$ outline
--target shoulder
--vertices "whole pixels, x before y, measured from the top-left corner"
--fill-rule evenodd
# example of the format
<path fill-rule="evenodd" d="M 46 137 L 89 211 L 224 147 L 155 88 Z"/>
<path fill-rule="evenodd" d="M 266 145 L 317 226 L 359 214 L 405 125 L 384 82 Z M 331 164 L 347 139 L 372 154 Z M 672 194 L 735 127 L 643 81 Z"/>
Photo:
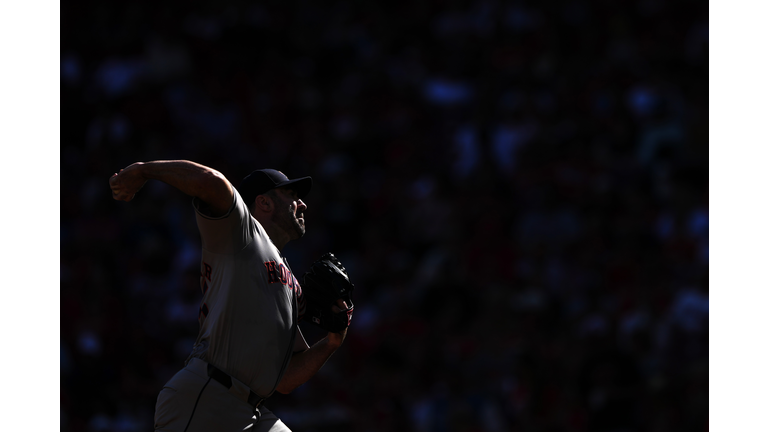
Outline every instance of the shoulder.
<path fill-rule="evenodd" d="M 245 219 L 250 216 L 250 212 L 240 196 L 235 189 L 228 207 L 223 211 L 212 206 L 207 202 L 197 197 L 193 197 L 193 205 L 195 210 L 198 215 L 206 219 L 213 220 L 217 220 L 228 219 L 233 216 L 239 219 Z"/>

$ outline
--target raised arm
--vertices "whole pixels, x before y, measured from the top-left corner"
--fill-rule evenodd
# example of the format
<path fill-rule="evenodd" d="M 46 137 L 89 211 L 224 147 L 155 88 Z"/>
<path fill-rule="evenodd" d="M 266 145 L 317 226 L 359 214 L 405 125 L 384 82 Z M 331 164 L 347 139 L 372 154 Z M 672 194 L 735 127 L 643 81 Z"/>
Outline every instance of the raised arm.
<path fill-rule="evenodd" d="M 225 214 L 232 205 L 234 191 L 228 180 L 218 171 L 194 162 L 182 160 L 137 162 L 114 174 L 109 180 L 110 187 L 115 200 L 130 202 L 147 181 L 153 179 L 161 181 L 174 187 L 186 194 L 197 198 L 209 205 L 211 216 L 219 216 Z"/>

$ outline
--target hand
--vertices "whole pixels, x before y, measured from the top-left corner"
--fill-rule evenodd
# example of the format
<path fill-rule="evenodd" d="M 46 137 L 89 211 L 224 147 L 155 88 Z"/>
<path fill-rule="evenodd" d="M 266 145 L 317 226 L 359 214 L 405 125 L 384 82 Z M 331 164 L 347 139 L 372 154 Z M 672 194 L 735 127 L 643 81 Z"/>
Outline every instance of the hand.
<path fill-rule="evenodd" d="M 127 202 L 132 200 L 137 192 L 143 187 L 147 180 L 141 173 L 141 162 L 137 162 L 121 170 L 117 173 L 113 174 L 109 181 L 113 199 Z"/>

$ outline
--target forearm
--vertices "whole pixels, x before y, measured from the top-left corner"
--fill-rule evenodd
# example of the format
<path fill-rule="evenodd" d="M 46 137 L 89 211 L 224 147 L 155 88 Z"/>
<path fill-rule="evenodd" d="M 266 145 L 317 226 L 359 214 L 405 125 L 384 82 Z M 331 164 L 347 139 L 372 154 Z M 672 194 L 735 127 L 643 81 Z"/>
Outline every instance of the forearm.
<path fill-rule="evenodd" d="M 197 197 L 206 202 L 210 202 L 211 197 L 226 194 L 229 189 L 229 182 L 218 171 L 192 161 L 178 160 L 169 160 L 165 161 L 155 161 L 140 163 L 139 167 L 143 177 L 162 181 L 178 189 L 188 195 Z"/>
<path fill-rule="evenodd" d="M 132 164 L 113 176 L 110 182 L 116 199 L 129 201 L 146 181 L 152 179 L 161 181 L 174 187 L 186 194 L 197 198 L 210 205 L 212 209 L 221 214 L 227 210 L 231 205 L 234 192 L 231 185 L 223 175 L 215 170 L 194 162 L 181 160 L 139 162 Z"/>
<path fill-rule="evenodd" d="M 286 371 L 276 390 L 281 393 L 285 394 L 289 393 L 307 381 L 317 373 L 332 355 L 340 346 L 343 340 L 335 335 L 331 333 L 328 337 L 324 338 L 319 341 L 306 351 L 299 353 L 294 353 Z"/>

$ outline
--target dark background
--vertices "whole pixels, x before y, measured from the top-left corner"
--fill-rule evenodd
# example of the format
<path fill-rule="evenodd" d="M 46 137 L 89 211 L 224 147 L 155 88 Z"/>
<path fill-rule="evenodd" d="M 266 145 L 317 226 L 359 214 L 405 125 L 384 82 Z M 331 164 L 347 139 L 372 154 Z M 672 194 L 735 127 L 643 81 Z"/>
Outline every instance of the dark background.
<path fill-rule="evenodd" d="M 296 432 L 307 431 L 704 431 L 708 429 L 708 236 L 708 3 L 683 0 L 514 1 L 300 2 L 70 1 L 61 2 L 61 205 L 60 209 L 61 367 L 61 431 L 151 431 L 155 399 L 163 384 L 184 364 L 197 332 L 200 245 L 190 198 L 159 182 L 149 182 L 131 203 L 112 201 L 108 185 L 111 174 L 136 161 L 186 158 L 220 170 L 235 185 L 254 168 L 275 167 L 291 177 L 312 175 L 316 184 L 307 199 L 307 235 L 284 250 L 297 276 L 322 252 L 334 251 L 349 270 L 356 287 L 356 311 L 347 341 L 317 376 L 288 396 L 276 395 L 266 404 Z M 311 343 L 323 334 L 311 327 L 302 327 Z"/>

